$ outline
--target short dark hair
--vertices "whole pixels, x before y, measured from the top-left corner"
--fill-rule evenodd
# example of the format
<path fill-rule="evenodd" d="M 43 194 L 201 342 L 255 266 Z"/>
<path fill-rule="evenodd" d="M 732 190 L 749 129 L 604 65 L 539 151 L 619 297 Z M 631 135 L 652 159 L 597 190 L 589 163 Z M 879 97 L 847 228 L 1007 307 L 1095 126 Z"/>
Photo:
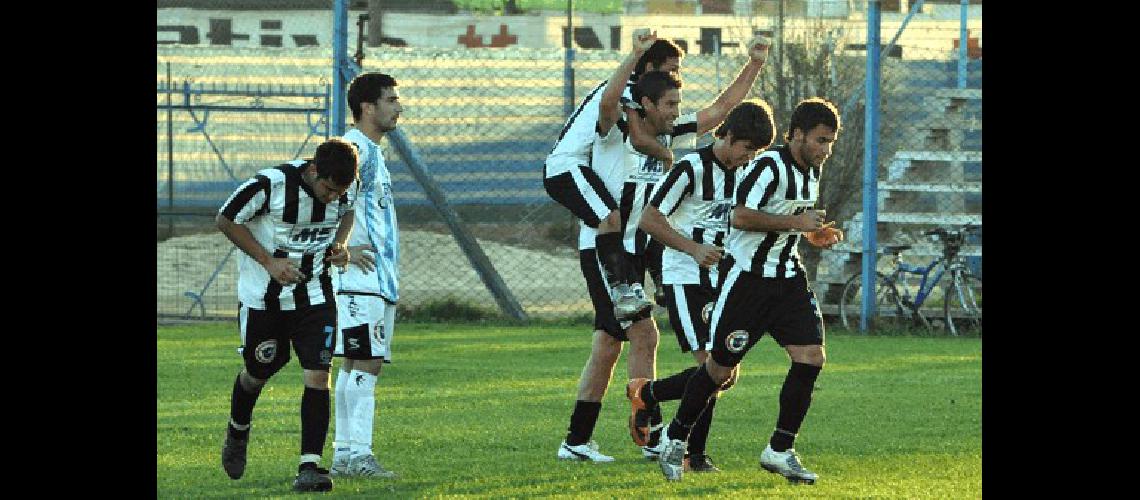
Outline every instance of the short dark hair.
<path fill-rule="evenodd" d="M 830 126 L 835 132 L 839 133 L 841 121 L 840 115 L 834 104 L 820 97 L 812 97 L 800 101 L 794 109 L 788 128 L 785 133 L 785 140 L 791 141 L 794 129 L 799 128 L 805 135 L 820 124 Z"/>
<path fill-rule="evenodd" d="M 714 135 L 719 138 L 723 138 L 731 131 L 733 143 L 742 140 L 749 140 L 756 148 L 765 149 L 771 145 L 775 137 L 775 127 L 772 109 L 768 102 L 758 99 L 751 99 L 742 102 L 733 108 L 728 114 L 725 120 L 717 129 Z"/>
<path fill-rule="evenodd" d="M 642 96 L 648 97 L 656 105 L 664 93 L 672 89 L 677 89 L 682 87 L 681 80 L 666 72 L 660 71 L 653 71 L 643 74 L 634 86 L 631 92 L 634 101 L 640 104 Z"/>
<path fill-rule="evenodd" d="M 397 83 L 394 78 L 384 73 L 372 72 L 361 74 L 355 77 L 348 86 L 347 95 L 348 104 L 352 112 L 354 122 L 359 120 L 361 111 L 361 104 L 365 102 L 374 102 L 382 96 L 384 89 L 396 87 Z"/>
<path fill-rule="evenodd" d="M 317 147 L 315 154 L 311 161 L 316 165 L 317 178 L 328 178 L 339 186 L 348 186 L 358 176 L 358 158 L 356 147 L 351 143 L 341 138 L 332 138 Z"/>
<path fill-rule="evenodd" d="M 657 39 L 641 56 L 635 66 L 634 75 L 641 75 L 646 69 L 648 63 L 653 63 L 656 68 L 660 68 L 669 58 L 676 57 L 680 59 L 685 56 L 677 44 L 667 39 Z"/>

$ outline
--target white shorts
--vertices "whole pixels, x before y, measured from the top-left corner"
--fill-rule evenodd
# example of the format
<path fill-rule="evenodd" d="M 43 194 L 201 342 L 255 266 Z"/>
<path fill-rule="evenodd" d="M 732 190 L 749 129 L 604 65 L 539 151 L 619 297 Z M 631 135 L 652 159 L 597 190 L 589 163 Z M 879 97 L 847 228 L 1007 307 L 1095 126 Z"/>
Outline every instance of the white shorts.
<path fill-rule="evenodd" d="M 353 360 L 362 359 L 383 359 L 385 363 L 391 363 L 391 343 L 394 327 L 396 305 L 387 303 L 381 296 L 340 293 L 337 296 L 337 319 L 338 335 L 333 355 Z"/>

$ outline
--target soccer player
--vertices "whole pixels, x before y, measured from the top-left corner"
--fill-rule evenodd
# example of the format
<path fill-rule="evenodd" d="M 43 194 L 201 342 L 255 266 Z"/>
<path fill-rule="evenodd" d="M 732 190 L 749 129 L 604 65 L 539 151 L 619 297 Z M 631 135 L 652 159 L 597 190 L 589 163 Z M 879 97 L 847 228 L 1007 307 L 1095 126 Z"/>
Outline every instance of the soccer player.
<path fill-rule="evenodd" d="M 229 422 L 221 458 L 223 469 L 233 479 L 239 479 L 244 472 L 253 409 L 264 384 L 289 361 L 291 342 L 303 369 L 304 390 L 301 402 L 301 457 L 293 489 L 299 491 L 331 491 L 332 481 L 326 469 L 318 468 L 329 425 L 329 376 L 336 319 L 333 285 L 329 265 L 345 266 L 351 258 L 346 243 L 354 222 L 353 205 L 358 194 L 357 153 L 351 143 L 335 138 L 318 145 L 313 159 L 293 161 L 261 171 L 238 187 L 221 207 L 215 221 L 221 232 L 243 252 L 238 263 L 239 329 L 244 366 L 233 385 Z"/>
<path fill-rule="evenodd" d="M 610 378 L 625 340 L 631 345 L 628 367 L 630 378 L 654 378 L 658 331 L 648 308 L 622 321 L 614 314 L 601 249 L 594 246 L 595 230 L 581 221 L 579 244 L 580 262 L 595 311 L 595 320 L 591 353 L 579 381 L 577 398 L 567 435 L 558 452 L 558 458 L 612 462 L 612 457 L 600 453 L 597 444 L 590 440 Z M 630 264 L 622 271 L 627 283 L 642 283 L 645 275 L 644 250 L 649 237 L 637 227 L 649 192 L 663 177 L 664 169 L 659 160 L 636 151 L 628 134 L 630 123 L 622 119 L 619 88 L 607 88 L 600 99 L 596 125 L 596 136 L 591 150 L 592 166 L 607 194 L 618 201 L 619 231 L 610 236 Z M 681 82 L 670 72 L 650 71 L 640 76 L 632 92 L 642 123 L 666 149 L 678 143 L 694 143 L 696 138 L 721 122 L 731 108 L 742 100 L 753 83 L 767 55 L 767 45 L 755 39 L 750 46 L 750 60 L 736 78 L 712 104 L 698 112 L 679 117 Z M 633 51 L 615 71 L 612 81 L 628 73 L 657 37 L 644 29 L 634 33 Z M 655 459 L 658 453 L 656 438 L 659 432 L 634 443 L 642 446 L 645 458 Z"/>
<path fill-rule="evenodd" d="M 774 432 L 760 456 L 760 466 L 793 482 L 813 484 L 819 476 L 804 467 L 792 446 L 810 405 L 815 381 L 825 361 L 823 321 L 816 298 L 806 279 L 796 246 L 801 238 L 826 249 L 844 239 L 842 231 L 825 222 L 825 211 L 813 208 L 817 204 L 821 171 L 840 130 L 840 115 L 833 104 L 821 98 L 809 98 L 796 105 L 784 137 L 788 142 L 765 151 L 738 174 L 740 180 L 730 221 L 732 229 L 726 239 L 729 263 L 712 314 L 710 327 L 714 338 L 709 359 L 689 376 L 675 418 L 670 422 L 659 465 L 667 480 L 680 480 L 683 475 L 683 458 L 690 431 L 713 396 L 763 334 L 768 333 L 786 350 L 792 362 L 779 396 L 779 409 Z"/>
<path fill-rule="evenodd" d="M 544 187 L 550 197 L 571 211 L 584 225 L 597 230 L 596 241 L 590 241 L 590 247 L 598 249 L 610 286 L 608 291 L 615 316 L 622 321 L 651 309 L 652 305 L 645 296 L 641 284 L 627 282 L 624 278 L 628 265 L 620 246 L 620 218 L 614 196 L 608 192 L 592 165 L 590 154 L 596 136 L 594 127 L 598 119 L 600 94 L 614 81 L 614 90 L 620 89 L 622 106 L 631 110 L 638 106 L 631 99 L 630 90 L 641 74 L 650 71 L 678 72 L 683 55 L 679 47 L 667 40 L 656 40 L 624 74 L 617 75 L 597 85 L 586 97 L 566 122 L 555 145 L 544 163 Z M 658 142 L 653 134 L 635 125 L 630 133 L 630 143 L 637 150 L 656 156 L 668 165 L 672 164 L 673 152 Z M 638 115 L 626 111 L 628 122 L 641 123 Z"/>
<path fill-rule="evenodd" d="M 393 77 L 382 73 L 364 73 L 353 79 L 348 88 L 347 99 L 356 126 L 343 136 L 359 149 L 361 197 L 355 205 L 356 228 L 349 240 L 351 263 L 337 274 L 338 337 L 333 355 L 344 359 L 335 382 L 335 424 L 334 453 L 331 474 L 391 478 L 397 476 L 378 462 L 372 448 L 375 407 L 375 388 L 383 363 L 391 363 L 391 346 L 398 293 L 399 242 L 395 209 L 392 196 L 392 180 L 378 145 L 384 134 L 394 129 L 403 110 Z"/>
<path fill-rule="evenodd" d="M 711 345 L 708 321 L 719 283 L 717 262 L 722 258 L 724 239 L 729 230 L 729 215 L 735 195 L 735 171 L 772 143 L 775 133 L 771 107 L 766 102 L 749 100 L 736 106 L 715 133 L 716 141 L 683 157 L 654 189 L 639 225 L 655 240 L 665 245 L 662 257 L 662 281 L 669 318 L 682 352 L 691 352 L 698 366 L 706 361 Z M 695 366 L 658 382 L 638 377 L 630 381 L 626 389 L 633 408 L 630 422 L 632 436 L 649 435 L 650 408 L 662 401 L 679 399 Z M 719 470 L 704 451 L 718 394 L 733 384 L 737 375 L 735 369 L 728 381 L 710 397 L 709 402 L 690 434 L 684 469 L 698 472 L 715 472 Z"/>

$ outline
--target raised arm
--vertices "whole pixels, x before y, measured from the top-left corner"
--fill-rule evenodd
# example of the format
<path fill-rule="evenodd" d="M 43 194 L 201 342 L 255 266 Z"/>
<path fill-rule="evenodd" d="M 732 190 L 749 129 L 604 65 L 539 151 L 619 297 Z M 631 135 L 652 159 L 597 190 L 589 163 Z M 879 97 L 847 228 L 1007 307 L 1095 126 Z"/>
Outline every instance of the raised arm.
<path fill-rule="evenodd" d="M 667 170 L 673 165 L 674 159 L 674 155 L 672 150 L 657 140 L 657 137 L 647 130 L 638 111 L 634 109 L 627 109 L 626 113 L 629 130 L 630 143 L 637 151 L 643 154 L 654 157 L 660 160 Z"/>
<path fill-rule="evenodd" d="M 750 58 L 733 81 L 715 100 L 712 104 L 697 113 L 698 135 L 702 135 L 722 122 L 730 110 L 742 101 L 747 96 L 767 58 L 771 40 L 762 36 L 756 36 L 748 44 Z"/>
<path fill-rule="evenodd" d="M 656 32 L 652 32 L 648 29 L 637 29 L 633 34 L 632 51 L 618 67 L 610 78 L 599 102 L 598 127 L 599 134 L 606 135 L 620 116 L 620 99 L 630 75 L 633 71 L 640 57 L 656 40 Z"/>

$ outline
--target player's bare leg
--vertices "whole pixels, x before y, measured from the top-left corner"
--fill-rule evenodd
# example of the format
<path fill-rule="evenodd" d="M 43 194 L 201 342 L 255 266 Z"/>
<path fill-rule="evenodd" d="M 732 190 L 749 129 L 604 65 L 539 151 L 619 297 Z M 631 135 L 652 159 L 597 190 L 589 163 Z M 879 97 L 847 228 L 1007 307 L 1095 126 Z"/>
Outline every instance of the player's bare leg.
<path fill-rule="evenodd" d="M 577 391 L 577 399 L 566 439 L 561 443 L 557 456 L 561 459 L 607 462 L 613 461 L 613 457 L 601 454 L 596 444 L 591 438 L 606 390 L 612 377 L 613 370 L 622 349 L 622 342 L 602 330 L 596 330 L 593 334 L 593 339 L 590 356 L 585 365 L 580 378 Z"/>

